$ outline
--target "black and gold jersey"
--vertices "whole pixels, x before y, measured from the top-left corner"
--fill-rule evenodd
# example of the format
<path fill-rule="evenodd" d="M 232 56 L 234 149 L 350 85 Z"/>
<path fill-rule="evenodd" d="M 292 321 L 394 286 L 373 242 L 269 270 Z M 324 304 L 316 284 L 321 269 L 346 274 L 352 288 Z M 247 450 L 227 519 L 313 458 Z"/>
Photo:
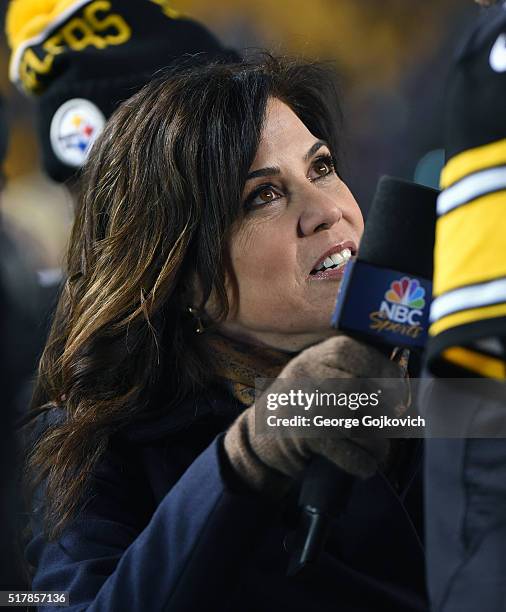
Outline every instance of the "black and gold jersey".
<path fill-rule="evenodd" d="M 434 298 L 431 310 L 430 338 L 427 351 L 429 367 L 438 375 L 475 375 L 501 379 L 506 379 L 506 6 L 502 5 L 487 11 L 457 55 L 449 80 L 447 96 L 446 139 L 447 162 L 441 176 L 442 192 L 438 198 L 434 266 Z"/>

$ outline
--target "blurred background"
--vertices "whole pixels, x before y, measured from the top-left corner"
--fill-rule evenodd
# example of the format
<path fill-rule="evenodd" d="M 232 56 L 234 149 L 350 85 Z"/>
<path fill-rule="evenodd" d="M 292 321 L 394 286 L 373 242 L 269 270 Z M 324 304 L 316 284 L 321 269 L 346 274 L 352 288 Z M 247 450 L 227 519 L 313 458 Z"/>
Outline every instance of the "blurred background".
<path fill-rule="evenodd" d="M 470 0 L 304 0 L 173 0 L 172 7 L 200 20 L 227 44 L 237 48 L 256 47 L 314 58 L 334 60 L 341 77 L 341 87 L 346 129 L 343 135 L 344 175 L 366 213 L 379 174 L 386 173 L 416 179 L 425 184 L 436 183 L 442 156 L 442 103 L 446 73 L 457 43 L 478 11 Z M 36 268 L 50 271 L 60 266 L 72 218 L 72 206 L 64 189 L 43 176 L 39 169 L 37 142 L 34 134 L 31 103 L 18 93 L 8 81 L 8 51 L 2 26 L 0 45 L 0 91 L 5 98 L 11 133 L 6 167 L 7 187 L 3 197 L 3 208 L 9 223 Z M 0 16 L 3 25 L 6 1 L 1 1 Z"/>

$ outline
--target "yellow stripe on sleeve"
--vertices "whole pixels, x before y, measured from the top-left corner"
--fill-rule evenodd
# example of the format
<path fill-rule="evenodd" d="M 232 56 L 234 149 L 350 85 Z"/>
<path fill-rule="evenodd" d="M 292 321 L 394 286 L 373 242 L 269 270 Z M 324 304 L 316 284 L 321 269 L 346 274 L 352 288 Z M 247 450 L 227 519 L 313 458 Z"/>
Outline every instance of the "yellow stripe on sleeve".
<path fill-rule="evenodd" d="M 485 377 L 503 380 L 506 379 L 506 363 L 500 359 L 482 354 L 466 348 L 460 347 L 452 347 L 443 351 L 442 355 L 445 360 L 459 366 Z"/>
<path fill-rule="evenodd" d="M 434 256 L 434 278 L 433 295 L 437 296 L 456 288 L 506 276 L 506 193 L 496 192 L 481 197 L 472 202 L 454 210 L 440 218 L 437 222 Z"/>
<path fill-rule="evenodd" d="M 489 319 L 506 316 L 506 303 L 503 303 L 465 310 L 455 313 L 450 314 L 435 321 L 429 328 L 429 335 L 435 336 L 449 329 L 463 325 Z"/>
<path fill-rule="evenodd" d="M 506 138 L 486 145 L 467 150 L 451 158 L 444 167 L 441 176 L 440 183 L 442 189 L 446 189 L 469 174 L 495 166 L 506 164 Z"/>

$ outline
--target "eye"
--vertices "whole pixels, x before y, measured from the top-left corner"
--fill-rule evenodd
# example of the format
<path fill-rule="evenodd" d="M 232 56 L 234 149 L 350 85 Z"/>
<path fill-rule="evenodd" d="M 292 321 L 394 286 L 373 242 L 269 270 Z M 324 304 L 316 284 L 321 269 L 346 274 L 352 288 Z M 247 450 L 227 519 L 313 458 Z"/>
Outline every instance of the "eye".
<path fill-rule="evenodd" d="M 245 202 L 246 208 L 254 208 L 263 206 L 269 204 L 283 196 L 276 188 L 271 185 L 261 185 L 254 190 L 248 197 Z"/>
<path fill-rule="evenodd" d="M 329 154 L 318 158 L 314 161 L 311 167 L 310 178 L 312 180 L 317 180 L 325 177 L 335 173 L 335 166 L 332 158 Z"/>

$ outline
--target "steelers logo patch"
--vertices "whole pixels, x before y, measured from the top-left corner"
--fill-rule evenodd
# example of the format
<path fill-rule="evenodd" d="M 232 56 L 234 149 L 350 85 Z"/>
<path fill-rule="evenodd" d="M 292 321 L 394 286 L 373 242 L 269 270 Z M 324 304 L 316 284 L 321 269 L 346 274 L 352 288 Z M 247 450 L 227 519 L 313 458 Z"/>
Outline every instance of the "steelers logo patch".
<path fill-rule="evenodd" d="M 52 148 L 57 158 L 66 165 L 77 168 L 83 165 L 93 143 L 103 129 L 105 122 L 105 117 L 98 107 L 89 100 L 78 98 L 67 101 L 59 108 L 53 117 L 50 128 L 50 140 Z"/>

